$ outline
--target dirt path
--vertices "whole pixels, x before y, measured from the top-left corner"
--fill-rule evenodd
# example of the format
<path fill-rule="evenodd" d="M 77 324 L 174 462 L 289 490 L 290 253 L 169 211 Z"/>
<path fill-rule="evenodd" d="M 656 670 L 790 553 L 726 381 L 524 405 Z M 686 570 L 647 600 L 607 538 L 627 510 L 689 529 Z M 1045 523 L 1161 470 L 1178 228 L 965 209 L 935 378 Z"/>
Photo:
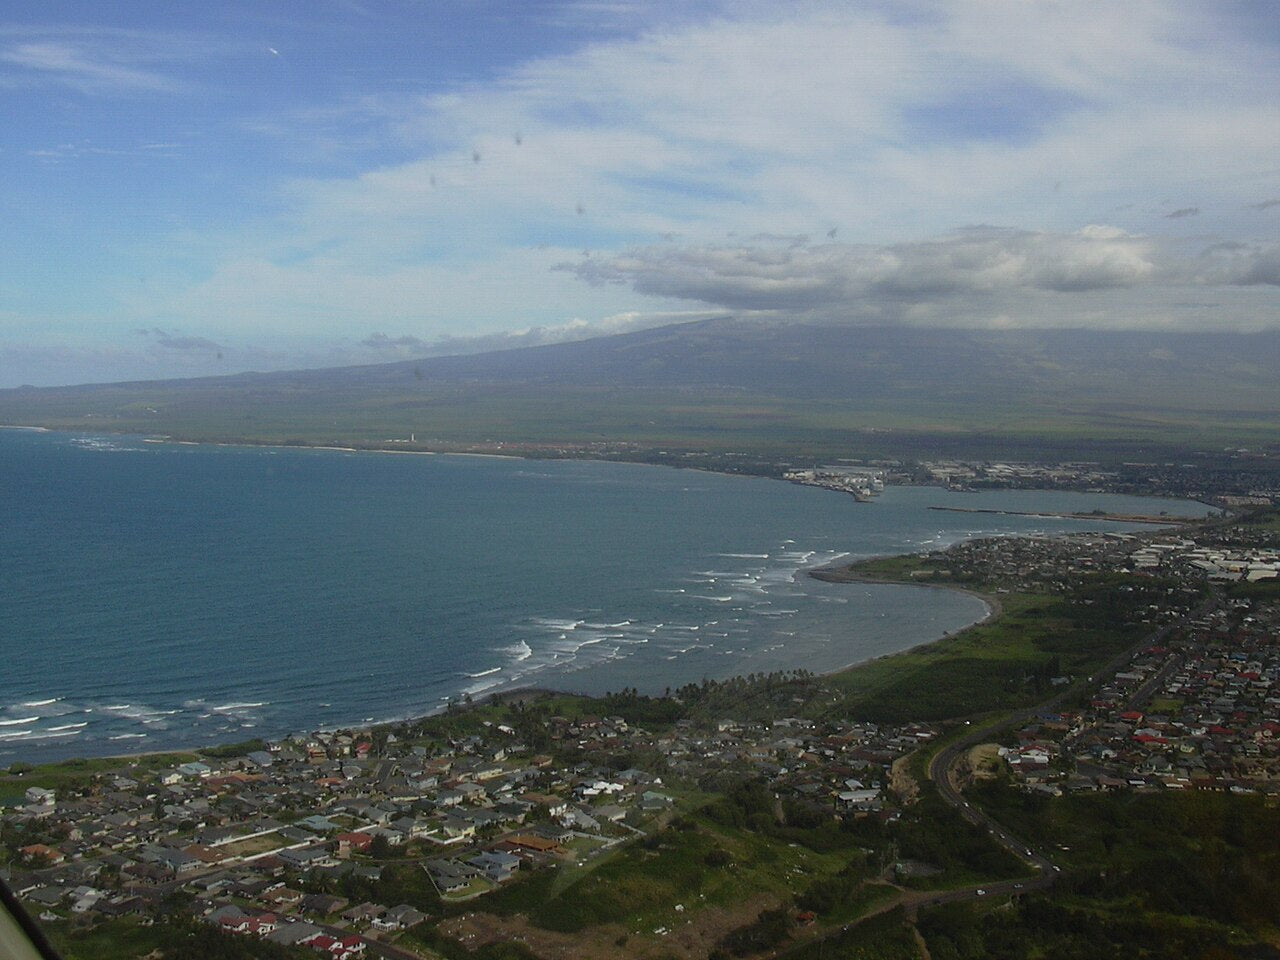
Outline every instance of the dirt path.
<path fill-rule="evenodd" d="M 922 960 L 932 960 L 931 955 L 926 942 L 919 930 L 913 923 L 911 926 L 912 933 Z"/>
<path fill-rule="evenodd" d="M 562 933 L 535 928 L 524 916 L 503 917 L 484 913 L 470 913 L 444 921 L 439 926 L 440 932 L 459 941 L 470 951 L 492 943 L 518 942 L 542 960 L 665 960 L 672 957 L 681 960 L 703 960 L 727 933 L 754 920 L 762 911 L 779 906 L 777 896 L 759 893 L 733 908 L 705 907 L 676 922 L 662 933 L 647 931 L 632 934 L 623 924 L 611 924 L 588 928 L 576 933 Z"/>

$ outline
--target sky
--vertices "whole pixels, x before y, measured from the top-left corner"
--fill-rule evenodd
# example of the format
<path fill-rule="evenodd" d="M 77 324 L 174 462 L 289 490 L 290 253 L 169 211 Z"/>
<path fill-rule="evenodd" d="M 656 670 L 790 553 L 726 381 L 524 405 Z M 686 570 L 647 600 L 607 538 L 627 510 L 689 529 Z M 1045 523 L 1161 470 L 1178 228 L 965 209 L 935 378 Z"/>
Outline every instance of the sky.
<path fill-rule="evenodd" d="M 0 388 L 380 362 L 434 351 L 535 343 L 709 317 L 921 326 L 1253 330 L 1280 327 L 1280 9 L 1269 0 L 923 0 L 816 2 L 568 0 L 155 0 L 56 0 L 5 6 L 0 34 Z"/>

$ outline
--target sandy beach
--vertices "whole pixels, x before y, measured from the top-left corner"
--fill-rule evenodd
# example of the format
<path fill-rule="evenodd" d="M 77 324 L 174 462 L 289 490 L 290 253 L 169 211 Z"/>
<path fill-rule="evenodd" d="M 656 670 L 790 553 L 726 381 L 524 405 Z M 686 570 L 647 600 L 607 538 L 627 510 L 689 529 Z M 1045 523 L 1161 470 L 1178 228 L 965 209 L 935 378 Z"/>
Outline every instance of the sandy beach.
<path fill-rule="evenodd" d="M 805 571 L 807 575 L 821 581 L 831 583 L 845 583 L 890 584 L 951 591 L 975 597 L 985 604 L 988 612 L 984 617 L 970 626 L 987 622 L 999 616 L 1004 611 L 1000 599 L 994 595 L 958 586 L 870 576 L 859 572 L 855 569 L 862 563 L 873 558 L 865 558 L 854 562 L 846 563 L 843 559 L 835 563 Z"/>

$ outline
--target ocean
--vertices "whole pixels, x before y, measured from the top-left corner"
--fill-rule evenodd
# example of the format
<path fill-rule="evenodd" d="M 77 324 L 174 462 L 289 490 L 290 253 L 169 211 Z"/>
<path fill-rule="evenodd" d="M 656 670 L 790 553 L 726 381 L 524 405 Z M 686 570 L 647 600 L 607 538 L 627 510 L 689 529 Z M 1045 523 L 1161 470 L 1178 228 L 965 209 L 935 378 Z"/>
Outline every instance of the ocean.
<path fill-rule="evenodd" d="M 628 464 L 154 443 L 135 438 L 4 429 L 0 442 L 0 764 L 187 747 L 421 715 L 454 699 L 528 685 L 594 693 L 631 687 L 652 693 L 707 678 L 803 667 L 819 673 L 926 642 L 982 618 L 985 605 L 963 593 L 908 586 L 820 583 L 801 572 L 837 558 L 918 551 L 982 535 L 1132 528 L 1121 524 L 928 510 L 932 506 L 1194 515 L 1207 512 L 1201 504 L 1119 496 L 1020 491 L 962 494 L 924 487 L 890 487 L 872 503 L 772 480 Z"/>

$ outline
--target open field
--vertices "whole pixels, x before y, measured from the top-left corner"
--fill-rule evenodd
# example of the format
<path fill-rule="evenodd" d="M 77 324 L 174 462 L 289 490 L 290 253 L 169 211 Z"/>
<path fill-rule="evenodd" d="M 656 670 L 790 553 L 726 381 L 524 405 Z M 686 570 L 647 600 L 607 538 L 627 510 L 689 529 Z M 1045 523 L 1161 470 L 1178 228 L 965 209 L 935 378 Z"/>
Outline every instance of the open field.
<path fill-rule="evenodd" d="M 41 787 L 46 789 L 59 790 L 75 784 L 84 782 L 94 775 L 105 771 L 119 769 L 121 762 L 120 757 L 99 757 L 95 758 L 78 758 L 35 766 L 21 763 L 11 765 L 6 773 L 0 773 L 0 805 L 13 796 L 20 797 L 28 787 Z M 144 771 L 166 769 L 175 765 L 198 760 L 199 755 L 183 752 L 165 752 L 129 756 L 129 763 Z"/>
<path fill-rule="evenodd" d="M 1113 630 L 1101 632 L 1073 621 L 1072 612 L 1060 598 L 1033 594 L 1002 595 L 1003 615 L 912 651 L 884 657 L 832 676 L 831 683 L 843 696 L 839 711 L 885 722 L 928 721 L 1014 708 L 1043 697 L 1046 666 L 1056 657 L 1065 672 L 1077 673 L 1108 658 L 1134 640 L 1132 631 Z"/>

